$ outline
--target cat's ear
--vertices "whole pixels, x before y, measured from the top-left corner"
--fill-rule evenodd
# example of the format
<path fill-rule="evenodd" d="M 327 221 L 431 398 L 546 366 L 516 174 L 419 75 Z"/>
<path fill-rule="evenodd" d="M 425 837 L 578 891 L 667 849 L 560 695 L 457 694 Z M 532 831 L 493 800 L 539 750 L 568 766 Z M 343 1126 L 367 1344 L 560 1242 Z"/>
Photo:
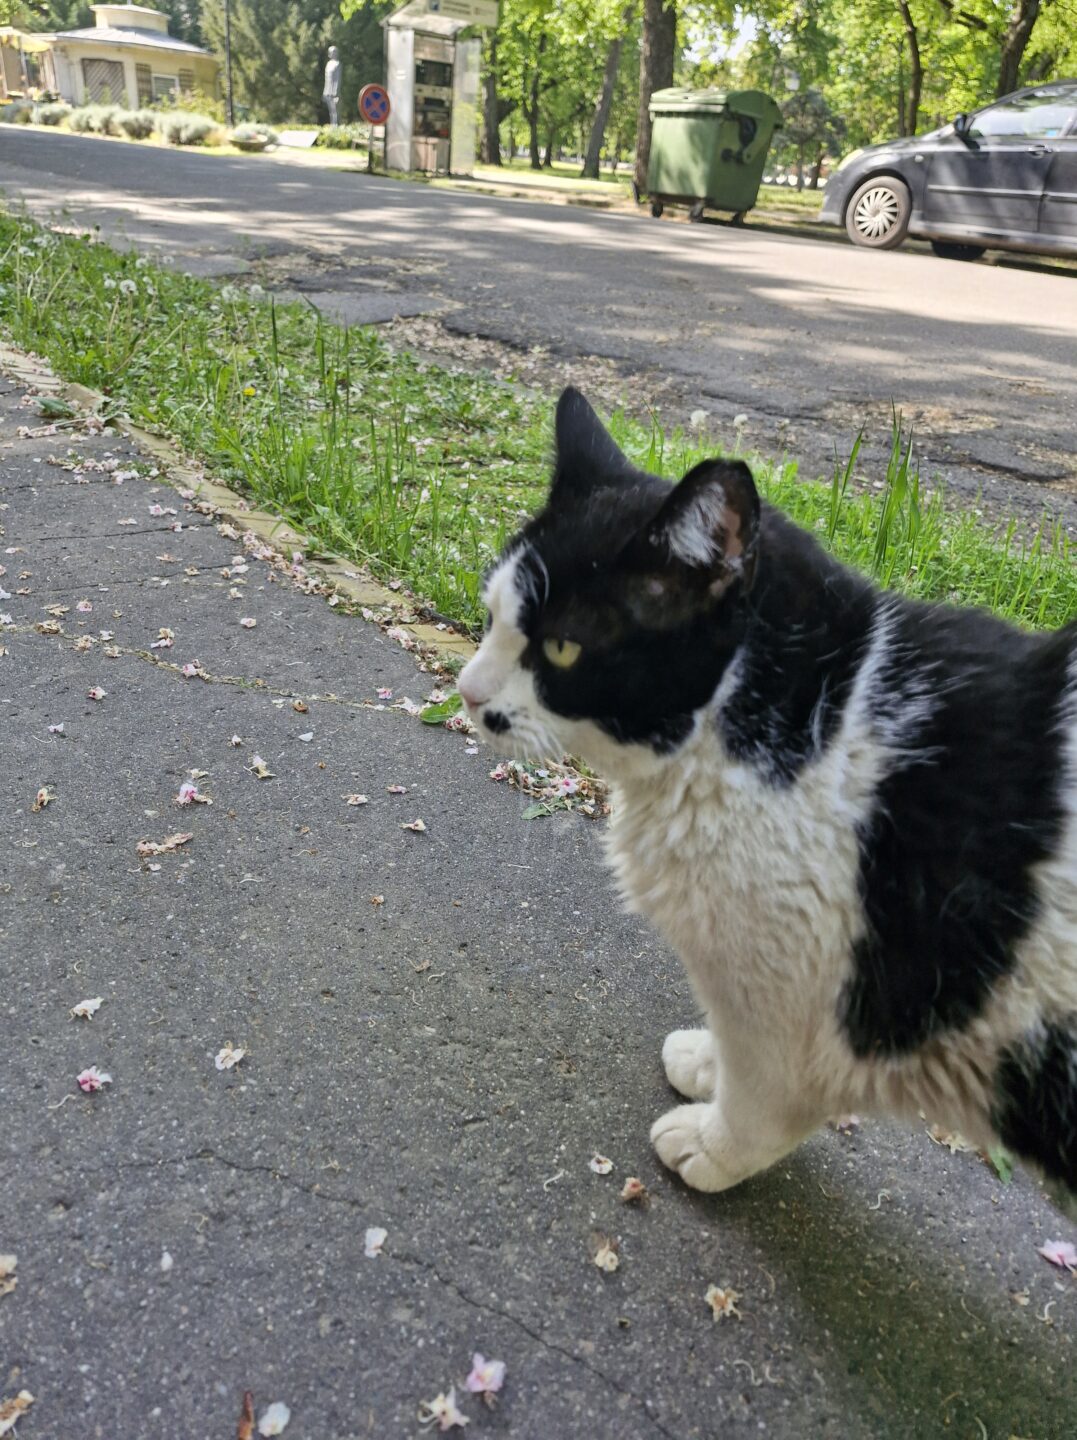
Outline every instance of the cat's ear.
<path fill-rule="evenodd" d="M 586 398 L 572 386 L 562 392 L 557 405 L 555 424 L 555 463 L 551 492 L 552 503 L 574 494 L 578 496 L 633 474 L 633 467 L 607 432 Z"/>
<path fill-rule="evenodd" d="M 681 479 L 633 547 L 635 561 L 646 563 L 648 553 L 652 560 L 657 549 L 666 565 L 679 566 L 709 581 L 712 593 L 720 593 L 737 579 L 748 589 L 754 579 L 760 520 L 760 501 L 750 469 L 743 461 L 709 460 L 698 464 Z"/>

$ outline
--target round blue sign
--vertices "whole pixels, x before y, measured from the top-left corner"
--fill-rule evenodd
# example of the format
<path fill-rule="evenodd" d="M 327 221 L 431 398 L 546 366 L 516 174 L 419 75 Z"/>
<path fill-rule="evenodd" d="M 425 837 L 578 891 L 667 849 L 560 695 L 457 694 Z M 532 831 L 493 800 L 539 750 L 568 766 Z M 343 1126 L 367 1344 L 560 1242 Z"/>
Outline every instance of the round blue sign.
<path fill-rule="evenodd" d="M 358 107 L 361 117 L 372 125 L 380 125 L 386 123 L 391 111 L 391 105 L 388 93 L 384 87 L 378 84 L 367 84 L 361 90 L 358 99 Z"/>

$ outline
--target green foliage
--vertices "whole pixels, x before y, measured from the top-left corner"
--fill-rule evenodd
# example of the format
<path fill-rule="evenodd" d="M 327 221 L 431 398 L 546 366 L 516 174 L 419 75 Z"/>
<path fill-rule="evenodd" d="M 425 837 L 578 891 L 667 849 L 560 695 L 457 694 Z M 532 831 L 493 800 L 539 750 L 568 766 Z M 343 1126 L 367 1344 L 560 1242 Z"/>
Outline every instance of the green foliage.
<path fill-rule="evenodd" d="M 57 126 L 71 114 L 73 108 L 64 102 L 34 104 L 31 113 L 31 123 L 49 126 Z"/>
<path fill-rule="evenodd" d="M 67 118 L 67 127 L 76 133 L 89 133 L 103 135 L 116 135 L 120 134 L 119 117 L 126 113 L 120 106 L 95 104 L 77 108 L 71 112 Z"/>
<path fill-rule="evenodd" d="M 153 134 L 158 118 L 154 111 L 147 109 L 121 112 L 116 118 L 116 123 L 120 131 L 130 139 L 143 140 Z"/>
<path fill-rule="evenodd" d="M 177 145 L 196 145 L 205 144 L 220 133 L 220 125 L 213 117 L 180 111 L 174 111 L 156 116 L 156 127 L 158 132 L 167 143 Z"/>
<path fill-rule="evenodd" d="M 231 16 L 234 95 L 238 106 L 273 124 L 316 122 L 326 119 L 322 95 L 328 45 L 338 45 L 342 64 L 340 111 L 342 116 L 356 115 L 358 91 L 364 83 L 383 80 L 383 35 L 378 21 L 399 6 L 392 0 L 365 0 L 349 7 L 348 19 L 342 15 L 339 0 L 231 0 Z M 223 59 L 225 49 L 224 0 L 202 0 L 201 24 L 206 43 Z"/>
<path fill-rule="evenodd" d="M 1019 0 L 963 0 L 959 5 L 937 0 L 908 0 L 909 26 L 895 0 L 760 0 L 739 8 L 732 23 L 725 5 L 698 4 L 686 6 L 695 53 L 685 63 L 685 78 L 759 86 L 781 99 L 794 72 L 803 90 L 816 90 L 845 127 L 845 149 L 904 134 L 913 82 L 913 57 L 908 27 L 914 30 L 920 55 L 922 84 L 916 130 L 922 132 L 945 124 L 959 111 L 986 105 L 996 94 L 1007 27 Z M 1063 77 L 1077 72 L 1077 4 L 1072 0 L 1044 0 L 1018 72 L 1018 85 Z M 746 18 L 753 20 L 753 33 L 747 44 L 736 46 L 737 26 Z M 777 142 L 788 146 L 788 134 Z"/>
<path fill-rule="evenodd" d="M 374 329 L 345 329 L 326 322 L 306 304 L 275 304 L 238 289 L 158 269 L 133 255 L 71 236 L 50 235 L 31 222 L 0 214 L 0 329 L 17 344 L 44 355 L 62 377 L 103 390 L 138 420 L 170 433 L 226 480 L 275 510 L 315 540 L 388 578 L 400 578 L 444 613 L 471 625 L 481 621 L 480 578 L 507 538 L 545 498 L 553 407 L 482 375 L 455 374 L 389 349 Z M 1061 530 L 993 535 L 971 514 L 950 515 L 921 489 L 910 438 L 895 421 L 894 445 L 880 496 L 853 491 L 855 460 L 830 486 L 799 480 L 794 465 L 752 464 L 761 491 L 842 558 L 908 594 L 988 605 L 1026 625 L 1060 625 L 1077 613 L 1077 571 Z M 673 478 L 723 448 L 716 440 L 672 435 L 615 414 L 610 428 L 632 461 Z"/>
<path fill-rule="evenodd" d="M 369 128 L 365 123 L 354 123 L 334 126 L 328 125 L 320 128 L 315 141 L 315 147 L 333 149 L 353 149 L 366 147 Z"/>

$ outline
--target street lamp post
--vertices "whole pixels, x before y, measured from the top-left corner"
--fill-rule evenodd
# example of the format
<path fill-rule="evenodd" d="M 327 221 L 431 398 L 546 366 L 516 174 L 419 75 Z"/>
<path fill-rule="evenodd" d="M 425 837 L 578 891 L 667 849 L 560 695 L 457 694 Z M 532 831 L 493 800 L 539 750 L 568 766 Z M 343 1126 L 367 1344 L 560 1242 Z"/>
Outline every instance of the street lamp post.
<path fill-rule="evenodd" d="M 234 127 L 235 123 L 233 91 L 231 37 L 230 0 L 225 0 L 224 8 L 225 14 L 225 53 L 226 75 L 226 118 L 230 127 Z"/>

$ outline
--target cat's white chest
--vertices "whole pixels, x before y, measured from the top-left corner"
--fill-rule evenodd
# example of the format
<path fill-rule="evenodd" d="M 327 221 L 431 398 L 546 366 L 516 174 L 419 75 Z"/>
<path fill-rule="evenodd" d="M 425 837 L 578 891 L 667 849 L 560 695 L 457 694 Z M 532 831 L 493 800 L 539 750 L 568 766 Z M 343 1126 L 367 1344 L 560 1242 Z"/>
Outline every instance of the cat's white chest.
<path fill-rule="evenodd" d="M 840 746 L 806 767 L 794 785 L 772 785 L 746 764 L 728 762 L 716 737 L 696 739 L 650 784 L 618 788 L 609 840 L 609 857 L 626 902 L 653 922 L 679 954 L 703 1007 L 743 1013 L 800 1016 L 799 1024 L 820 1005 L 829 1010 L 848 970 L 852 946 L 864 926 L 858 887 L 859 854 L 856 827 L 868 811 L 876 767 Z"/>

